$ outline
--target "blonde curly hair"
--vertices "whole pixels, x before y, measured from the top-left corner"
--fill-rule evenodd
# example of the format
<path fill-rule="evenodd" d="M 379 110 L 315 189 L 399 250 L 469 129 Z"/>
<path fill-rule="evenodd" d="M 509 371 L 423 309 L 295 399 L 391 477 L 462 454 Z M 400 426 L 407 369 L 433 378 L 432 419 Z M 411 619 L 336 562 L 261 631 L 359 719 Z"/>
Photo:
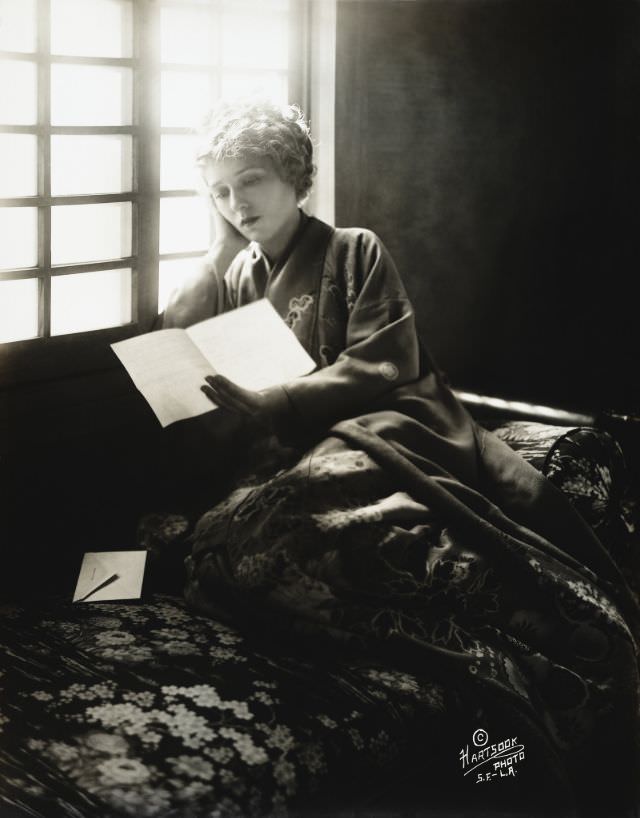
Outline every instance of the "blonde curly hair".
<path fill-rule="evenodd" d="M 299 203 L 308 196 L 316 169 L 313 163 L 313 146 L 309 128 L 300 109 L 296 105 L 279 106 L 271 101 L 250 99 L 230 102 L 222 101 L 206 117 L 200 129 L 202 144 L 197 154 L 198 164 L 202 167 L 209 158 L 216 161 L 247 156 L 270 157 L 273 161 L 280 178 L 293 186 Z"/>

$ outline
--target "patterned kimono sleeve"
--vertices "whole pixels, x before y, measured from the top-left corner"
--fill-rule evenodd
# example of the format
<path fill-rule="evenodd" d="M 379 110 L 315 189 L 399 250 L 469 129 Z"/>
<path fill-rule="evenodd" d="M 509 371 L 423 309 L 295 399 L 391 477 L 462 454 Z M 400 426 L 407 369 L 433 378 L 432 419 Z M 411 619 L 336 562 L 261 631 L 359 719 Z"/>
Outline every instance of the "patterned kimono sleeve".
<path fill-rule="evenodd" d="M 371 231 L 359 230 L 353 234 L 343 251 L 336 258 L 337 278 L 343 278 L 347 317 L 344 348 L 332 364 L 309 375 L 286 384 L 284 389 L 294 413 L 304 422 L 315 423 L 330 422 L 367 411 L 375 399 L 398 386 L 417 379 L 419 375 L 419 346 L 413 309 L 392 259 L 380 240 Z M 341 320 L 324 314 L 321 309 L 319 322 Z"/>

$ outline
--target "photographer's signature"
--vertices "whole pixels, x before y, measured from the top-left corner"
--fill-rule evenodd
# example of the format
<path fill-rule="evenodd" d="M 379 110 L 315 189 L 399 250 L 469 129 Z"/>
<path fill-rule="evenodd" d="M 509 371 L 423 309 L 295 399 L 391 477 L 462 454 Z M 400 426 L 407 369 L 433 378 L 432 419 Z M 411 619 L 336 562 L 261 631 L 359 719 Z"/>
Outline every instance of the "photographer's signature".
<path fill-rule="evenodd" d="M 525 759 L 525 748 L 523 744 L 519 743 L 517 737 L 510 737 L 489 745 L 489 737 L 487 732 L 480 728 L 473 733 L 472 740 L 472 747 L 468 744 L 460 750 L 460 759 L 464 777 L 475 772 L 477 784 L 493 780 L 494 778 L 513 777 L 517 776 L 517 765 Z"/>

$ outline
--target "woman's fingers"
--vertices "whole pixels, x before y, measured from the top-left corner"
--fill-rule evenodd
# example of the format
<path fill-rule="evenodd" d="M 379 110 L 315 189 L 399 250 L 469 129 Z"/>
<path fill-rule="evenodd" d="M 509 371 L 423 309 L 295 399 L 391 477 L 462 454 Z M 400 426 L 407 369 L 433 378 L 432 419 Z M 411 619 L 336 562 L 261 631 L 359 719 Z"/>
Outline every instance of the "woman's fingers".
<path fill-rule="evenodd" d="M 242 414 L 246 414 L 246 408 L 228 395 L 219 391 L 207 384 L 206 384 L 201 387 L 201 389 L 206 396 L 218 406 Z"/>
<path fill-rule="evenodd" d="M 228 395 L 232 398 L 248 405 L 252 404 L 252 399 L 257 393 L 252 392 L 243 388 L 221 375 L 207 376 L 205 379 L 216 391 Z"/>
<path fill-rule="evenodd" d="M 206 376 L 205 381 L 201 388 L 205 395 L 218 406 L 252 419 L 272 432 L 273 420 L 271 416 L 271 410 L 267 394 L 244 389 L 221 375 L 215 376 Z"/>
<path fill-rule="evenodd" d="M 221 406 L 248 415 L 253 415 L 259 412 L 262 406 L 263 399 L 260 393 L 244 389 L 223 376 L 206 376 L 206 383 L 201 390 L 212 400 Z"/>
<path fill-rule="evenodd" d="M 237 254 L 247 246 L 248 242 L 228 220 L 223 215 L 218 208 L 213 195 L 211 208 L 213 212 L 215 237 L 211 249 L 211 260 L 215 269 L 222 273 L 226 271 Z"/>
<path fill-rule="evenodd" d="M 241 234 L 233 224 L 224 217 L 217 205 L 214 198 L 212 197 L 214 225 L 215 231 L 215 240 L 235 245 L 240 245 L 240 249 L 248 244 L 248 240 Z"/>
<path fill-rule="evenodd" d="M 222 405 L 218 395 L 214 389 L 210 385 L 205 384 L 201 386 L 201 391 L 212 401 L 217 405 Z"/>

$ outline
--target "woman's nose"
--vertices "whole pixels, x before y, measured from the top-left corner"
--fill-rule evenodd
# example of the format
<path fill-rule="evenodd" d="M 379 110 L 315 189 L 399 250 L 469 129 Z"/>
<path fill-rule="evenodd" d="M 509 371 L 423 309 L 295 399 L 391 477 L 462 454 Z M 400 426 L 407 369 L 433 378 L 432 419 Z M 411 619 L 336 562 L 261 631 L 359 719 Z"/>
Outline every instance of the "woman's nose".
<path fill-rule="evenodd" d="M 247 202 L 240 192 L 231 190 L 230 193 L 230 208 L 235 212 L 239 213 L 247 207 Z"/>

